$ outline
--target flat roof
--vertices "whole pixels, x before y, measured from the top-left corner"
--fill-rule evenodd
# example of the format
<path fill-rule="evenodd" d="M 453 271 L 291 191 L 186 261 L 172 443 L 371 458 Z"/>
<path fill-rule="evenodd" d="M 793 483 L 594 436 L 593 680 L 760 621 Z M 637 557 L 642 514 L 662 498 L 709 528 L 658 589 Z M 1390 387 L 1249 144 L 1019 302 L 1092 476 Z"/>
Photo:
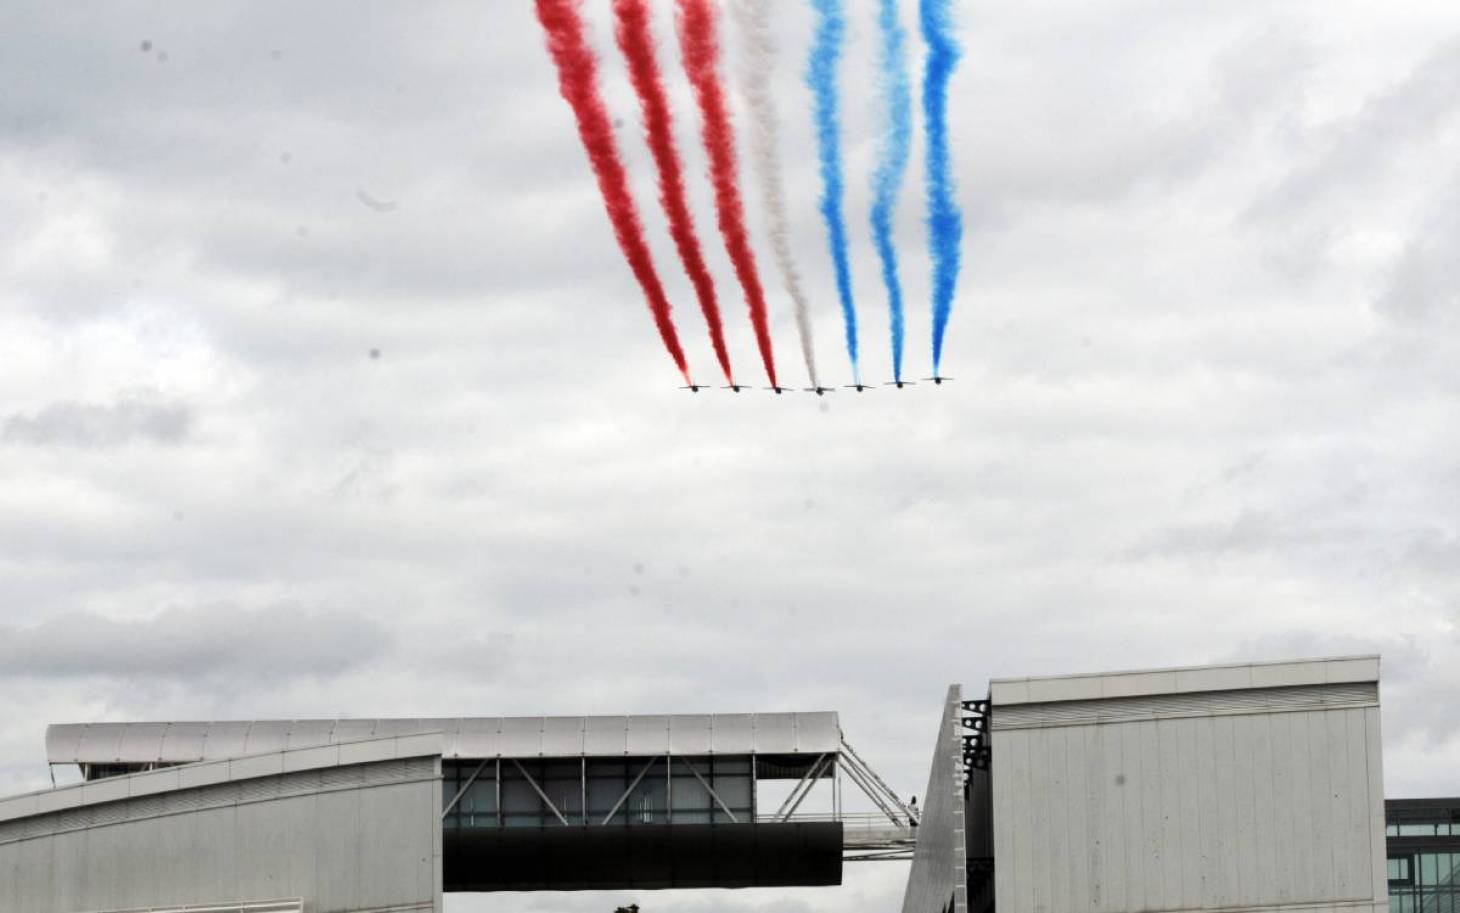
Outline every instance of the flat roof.
<path fill-rule="evenodd" d="M 1361 655 L 1274 661 L 1236 663 L 1066 675 L 990 679 L 989 696 L 995 706 L 1056 701 L 1096 700 L 1105 698 L 1379 681 L 1379 655 Z"/>
<path fill-rule="evenodd" d="M 45 733 L 49 764 L 184 763 L 385 737 L 440 732 L 443 758 L 611 757 L 676 755 L 837 753 L 842 741 L 836 712 L 792 713 L 542 717 L 511 717 L 159 722 L 116 722 L 52 724 Z"/>

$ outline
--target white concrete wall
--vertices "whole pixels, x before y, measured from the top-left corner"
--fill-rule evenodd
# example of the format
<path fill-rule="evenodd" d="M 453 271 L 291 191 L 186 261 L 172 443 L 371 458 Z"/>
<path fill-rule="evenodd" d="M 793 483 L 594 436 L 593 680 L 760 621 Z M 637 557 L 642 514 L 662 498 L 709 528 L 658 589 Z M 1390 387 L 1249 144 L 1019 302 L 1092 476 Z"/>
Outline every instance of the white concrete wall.
<path fill-rule="evenodd" d="M 1106 701 L 1064 701 L 1005 713 L 1018 724 L 1001 728 L 999 704 L 993 709 L 992 756 L 997 905 L 1000 913 L 1111 913 L 1192 910 L 1283 910 L 1387 912 L 1379 709 L 1376 689 L 1336 688 L 1331 702 L 1314 701 L 1314 687 L 1301 690 L 1261 689 L 1231 695 L 1224 709 L 1175 695 L 1164 709 L 1159 694 L 1119 712 L 1088 713 Z M 1284 695 L 1302 698 L 1287 710 Z"/>

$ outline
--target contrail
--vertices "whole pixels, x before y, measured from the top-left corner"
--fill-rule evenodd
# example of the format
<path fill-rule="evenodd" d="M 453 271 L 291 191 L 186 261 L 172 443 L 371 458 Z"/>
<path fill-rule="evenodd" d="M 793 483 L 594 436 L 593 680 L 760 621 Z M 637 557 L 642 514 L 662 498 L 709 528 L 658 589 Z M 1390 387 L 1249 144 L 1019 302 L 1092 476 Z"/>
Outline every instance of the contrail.
<path fill-rule="evenodd" d="M 926 181 L 930 248 L 933 265 L 932 312 L 933 326 L 933 374 L 939 375 L 944 338 L 960 266 L 960 248 L 962 233 L 962 216 L 954 197 L 950 167 L 946 116 L 948 83 L 961 53 L 952 35 L 948 0 L 919 0 L 921 33 L 928 47 L 922 95 L 926 135 Z"/>
<path fill-rule="evenodd" d="M 823 189 L 820 208 L 826 226 L 839 297 L 844 319 L 846 343 L 855 383 L 860 383 L 856 313 L 852 295 L 845 223 L 843 212 L 843 187 L 836 75 L 836 68 L 841 54 L 845 25 L 840 0 L 811 0 L 819 18 L 806 76 L 815 98 L 815 121 Z"/>
<path fill-rule="evenodd" d="M 782 166 L 778 148 L 779 121 L 770 83 L 776 60 L 776 50 L 769 22 L 769 0 L 737 0 L 732 8 L 744 40 L 739 73 L 742 92 L 750 113 L 750 151 L 766 217 L 773 255 L 787 292 L 792 300 L 799 342 L 811 385 L 819 387 L 809 306 L 801 284 L 800 273 L 791 250 L 785 200 Z"/>
<path fill-rule="evenodd" d="M 599 90 L 596 57 L 587 42 L 577 0 L 536 0 L 537 15 L 547 33 L 548 47 L 558 71 L 560 92 L 575 113 L 579 134 L 594 170 L 617 241 L 644 293 L 662 340 L 688 384 L 692 383 L 685 357 L 672 321 L 670 306 L 657 275 L 614 137 L 611 122 Z"/>
<path fill-rule="evenodd" d="M 733 130 L 718 70 L 719 48 L 714 0 L 678 0 L 678 31 L 683 63 L 695 94 L 702 118 L 702 138 L 709 159 L 719 227 L 738 279 L 746 296 L 752 324 L 767 377 L 774 388 L 778 386 L 763 290 L 744 223 L 743 208 L 739 190 Z"/>
<path fill-rule="evenodd" d="M 893 239 L 893 227 L 895 207 L 907 168 L 912 127 L 910 91 L 904 49 L 906 35 L 897 15 L 897 0 L 879 0 L 878 22 L 881 35 L 879 63 L 881 88 L 885 109 L 886 122 L 873 179 L 873 198 L 871 220 L 874 242 L 881 261 L 882 276 L 888 297 L 894 380 L 901 381 L 904 344 L 904 312 L 897 257 Z"/>
<path fill-rule="evenodd" d="M 613 0 L 617 42 L 627 62 L 631 80 L 640 103 L 648 145 L 657 167 L 660 198 L 676 248 L 706 320 L 715 354 L 728 383 L 735 383 L 728 353 L 714 284 L 705 262 L 686 196 L 682 162 L 674 139 L 671 110 L 656 55 L 649 19 L 650 14 L 646 0 Z"/>

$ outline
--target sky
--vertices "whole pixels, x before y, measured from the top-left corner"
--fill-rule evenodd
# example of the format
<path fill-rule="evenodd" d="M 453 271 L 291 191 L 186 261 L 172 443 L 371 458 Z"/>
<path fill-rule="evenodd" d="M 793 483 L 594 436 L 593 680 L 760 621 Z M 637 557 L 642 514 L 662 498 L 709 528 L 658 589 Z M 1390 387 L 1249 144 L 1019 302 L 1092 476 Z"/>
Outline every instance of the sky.
<path fill-rule="evenodd" d="M 1047 0 L 953 3 L 963 58 L 950 86 L 951 152 L 966 234 L 943 368 L 954 383 L 824 396 L 684 391 L 616 244 L 530 5 L 525 2 L 6 2 L 0 14 L 0 578 L 0 794 L 45 786 L 44 725 L 87 720 L 837 710 L 849 740 L 900 794 L 922 794 L 945 686 L 983 692 L 989 677 L 1380 652 L 1387 794 L 1456 795 L 1460 721 L 1460 14 L 1452 0 Z M 825 378 L 849 384 L 830 259 L 820 225 L 810 91 L 801 79 L 815 24 L 809 2 L 773 3 L 781 60 L 774 77 L 792 225 Z M 841 76 L 852 271 L 867 379 L 890 379 L 886 305 L 867 217 L 878 133 L 873 0 L 846 0 L 849 39 Z M 870 913 L 899 903 L 906 866 L 864 864 L 833 890 L 452 897 L 449 911 L 590 911 L 633 899 L 693 913 Z M 634 192 L 697 379 L 716 377 L 708 336 L 655 200 L 654 171 L 604 9 L 590 2 L 594 41 Z M 725 310 L 731 356 L 741 376 L 763 384 L 743 299 L 717 233 L 698 124 L 664 0 L 654 17 L 700 237 Z M 929 282 L 920 117 L 895 228 L 908 308 L 908 374 L 929 371 Z M 750 174 L 741 175 L 782 375 L 804 387 L 790 302 L 778 281 Z M 901 8 L 915 68 L 924 55 L 909 0 Z"/>

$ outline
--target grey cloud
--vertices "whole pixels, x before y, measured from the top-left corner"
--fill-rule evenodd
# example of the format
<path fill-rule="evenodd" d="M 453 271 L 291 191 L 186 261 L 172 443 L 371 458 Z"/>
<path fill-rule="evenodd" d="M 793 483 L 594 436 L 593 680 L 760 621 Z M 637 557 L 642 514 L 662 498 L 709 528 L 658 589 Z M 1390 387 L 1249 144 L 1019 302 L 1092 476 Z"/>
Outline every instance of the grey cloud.
<path fill-rule="evenodd" d="M 1386 285 L 1377 297 L 1376 306 L 1380 312 L 1407 327 L 1427 328 L 1429 332 L 1451 332 L 1460 327 L 1460 172 L 1455 172 L 1445 192 L 1437 195 L 1431 215 L 1414 233 L 1394 262 Z M 1460 62 L 1457 63 L 1456 79 L 1460 81 Z M 1460 61 L 1460 42 L 1455 56 Z"/>
<path fill-rule="evenodd" d="M 175 446 L 186 438 L 194 422 L 193 411 L 184 404 L 147 402 L 139 399 L 130 399 L 107 405 L 69 401 L 53 403 L 33 413 L 18 413 L 7 416 L 0 426 L 0 442 L 11 444 L 97 448 L 115 447 L 136 440 Z"/>
<path fill-rule="evenodd" d="M 1385 768 L 1401 783 L 1442 787 L 1452 774 L 1424 760 L 1444 723 L 1405 714 L 1455 696 L 1456 563 L 1460 493 L 1449 255 L 1455 244 L 1453 69 L 1435 39 L 1457 29 L 1443 0 L 1401 16 L 1364 0 L 1333 0 L 1314 14 L 1261 0 L 1053 2 L 967 7 L 950 124 L 969 241 L 946 357 L 955 385 L 816 397 L 683 393 L 623 263 L 527 3 L 118 3 L 100 6 L 0 3 L 0 80 L 0 321 L 5 363 L 0 425 L 22 419 L 0 450 L 0 657 L 13 712 L 0 721 L 0 783 L 45 780 L 38 741 L 48 720 L 837 708 L 854 743 L 899 791 L 922 793 L 939 701 L 948 682 L 1306 652 L 1383 649 L 1393 718 Z M 827 372 L 847 379 L 836 296 L 820 220 L 809 94 L 800 75 L 814 16 L 805 4 L 775 4 L 785 57 L 777 75 L 791 218 Z M 865 377 L 888 378 L 885 301 L 866 227 L 875 29 L 865 16 L 850 32 L 843 74 L 849 221 Z M 699 379 L 713 366 L 705 331 L 668 236 L 605 6 L 590 3 L 610 104 L 656 259 Z M 693 107 L 675 68 L 671 2 L 655 3 L 694 208 L 742 381 L 761 383 L 743 302 L 717 236 Z M 863 866 L 844 887 L 794 896 L 674 897 L 674 908 L 863 911 L 896 908 L 899 870 Z M 917 149 L 898 215 L 911 371 L 926 371 L 929 270 Z M 798 387 L 787 303 L 769 288 L 782 369 Z M 607 898 L 491 898 L 492 907 L 613 909 Z M 173 438 L 124 408 L 126 403 L 187 413 Z M 1253 217 L 1250 201 L 1263 194 L 1287 201 Z M 79 443 L 124 437 L 98 458 Z"/>
<path fill-rule="evenodd" d="M 1252 220 L 1283 220 L 1327 198 L 1355 201 L 1354 186 L 1371 181 L 1382 171 L 1402 168 L 1407 153 L 1431 140 L 1460 114 L 1460 35 L 1446 36 L 1401 82 L 1365 101 L 1357 113 L 1334 124 L 1318 127 L 1302 137 L 1302 145 L 1309 151 L 1301 164 L 1253 201 L 1246 214 Z"/>
<path fill-rule="evenodd" d="M 0 626 L 0 674 L 7 678 L 87 679 L 100 678 L 182 679 L 223 681 L 268 680 L 277 681 L 337 675 L 378 658 L 389 643 L 380 625 L 348 612 L 305 609 L 287 604 L 253 609 L 228 604 L 216 604 L 194 608 L 172 608 L 140 620 L 117 620 L 87 612 L 57 614 L 30 626 Z"/>

